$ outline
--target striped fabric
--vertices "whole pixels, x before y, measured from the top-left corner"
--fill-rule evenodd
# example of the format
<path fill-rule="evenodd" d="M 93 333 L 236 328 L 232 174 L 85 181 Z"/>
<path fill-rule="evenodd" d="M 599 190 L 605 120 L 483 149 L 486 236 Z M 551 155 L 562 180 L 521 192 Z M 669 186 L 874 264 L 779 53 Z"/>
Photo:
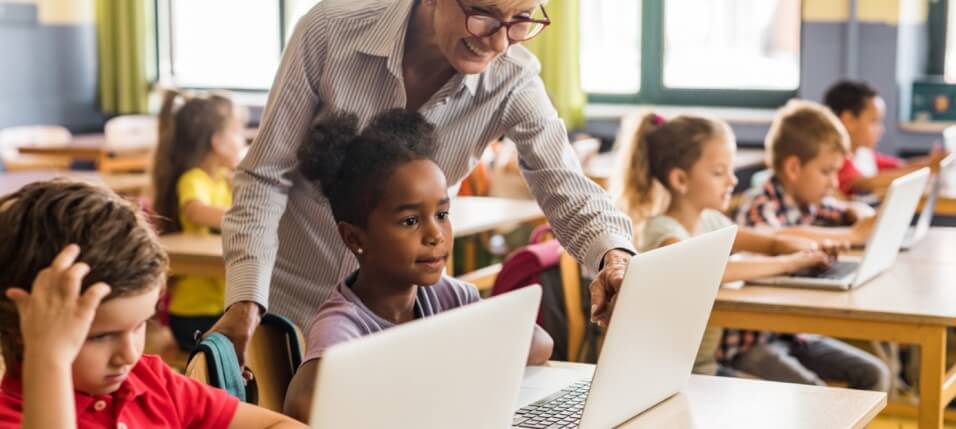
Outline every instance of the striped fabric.
<path fill-rule="evenodd" d="M 234 206 L 226 215 L 223 231 L 227 278 L 226 304 L 251 300 L 303 326 L 336 285 L 357 268 L 357 263 L 338 236 L 327 199 L 296 171 L 296 149 L 307 136 L 313 116 L 341 110 L 357 113 L 363 125 L 380 110 L 406 106 L 402 71 L 403 39 L 414 0 L 324 0 L 298 22 L 272 88 L 256 141 L 234 178 Z M 436 126 L 439 144 L 436 160 L 450 183 L 458 183 L 474 167 L 488 142 L 503 134 L 517 142 L 522 172 L 561 242 L 589 268 L 596 270 L 604 253 L 613 248 L 632 249 L 630 221 L 614 208 L 605 192 L 585 178 L 567 139 L 566 131 L 552 105 L 538 75 L 540 64 L 525 48 L 514 45 L 479 75 L 455 75 L 419 111 Z"/>

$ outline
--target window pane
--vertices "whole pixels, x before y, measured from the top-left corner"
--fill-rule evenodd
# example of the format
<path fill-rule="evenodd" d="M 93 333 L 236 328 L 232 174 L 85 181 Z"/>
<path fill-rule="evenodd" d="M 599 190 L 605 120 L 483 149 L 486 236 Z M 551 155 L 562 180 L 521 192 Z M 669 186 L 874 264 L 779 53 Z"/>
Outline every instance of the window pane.
<path fill-rule="evenodd" d="M 583 90 L 588 93 L 615 94 L 636 94 L 640 88 L 641 39 L 640 35 L 641 23 L 641 0 L 583 0 L 581 4 L 581 25 L 580 30 L 581 42 L 581 77 Z"/>
<path fill-rule="evenodd" d="M 944 68 L 945 79 L 947 82 L 956 81 L 956 8 L 951 5 L 946 8 L 948 13 L 947 20 L 945 41 Z"/>
<path fill-rule="evenodd" d="M 187 87 L 207 87 L 249 89 L 266 89 L 270 87 L 279 63 L 280 54 L 279 7 L 276 1 L 250 0 L 171 0 L 171 29 L 172 71 L 175 85 Z"/>
<path fill-rule="evenodd" d="M 799 85 L 800 0 L 664 0 L 665 32 L 663 80 L 665 87 L 682 88 L 756 89 L 763 90 L 795 90 Z"/>
<path fill-rule="evenodd" d="M 286 0 L 286 18 L 285 37 L 287 41 L 294 29 L 300 18 L 304 15 L 316 4 L 322 0 Z"/>

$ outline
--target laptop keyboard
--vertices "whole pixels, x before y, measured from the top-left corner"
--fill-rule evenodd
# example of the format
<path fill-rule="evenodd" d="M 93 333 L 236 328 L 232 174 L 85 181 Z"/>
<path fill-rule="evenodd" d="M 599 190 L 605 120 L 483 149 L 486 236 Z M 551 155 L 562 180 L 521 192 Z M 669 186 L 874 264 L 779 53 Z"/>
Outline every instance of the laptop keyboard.
<path fill-rule="evenodd" d="M 554 429 L 577 428 L 580 422 L 583 409 L 591 384 L 591 379 L 587 379 L 574 383 L 552 395 L 521 408 L 515 414 L 512 423 L 513 427 L 536 429 Z"/>
<path fill-rule="evenodd" d="M 826 279 L 841 279 L 857 270 L 859 266 L 859 263 L 854 261 L 837 261 L 825 270 L 823 270 L 816 268 L 810 268 L 793 272 L 790 276 L 797 277 L 808 277 Z"/>

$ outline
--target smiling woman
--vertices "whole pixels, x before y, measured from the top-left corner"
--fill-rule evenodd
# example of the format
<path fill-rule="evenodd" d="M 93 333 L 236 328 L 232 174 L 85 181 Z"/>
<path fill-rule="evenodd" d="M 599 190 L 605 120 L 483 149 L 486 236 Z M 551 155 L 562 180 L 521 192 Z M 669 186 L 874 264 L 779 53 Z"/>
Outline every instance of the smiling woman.
<path fill-rule="evenodd" d="M 234 178 L 234 206 L 226 216 L 222 230 L 227 271 L 227 311 L 213 329 L 229 336 L 241 354 L 264 309 L 288 316 L 302 327 L 342 280 L 358 267 L 355 253 L 341 241 L 330 204 L 296 168 L 298 148 L 309 138 L 310 123 L 343 111 L 354 112 L 360 125 L 367 124 L 376 113 L 395 108 L 417 112 L 434 126 L 434 163 L 449 184 L 457 183 L 471 171 L 487 143 L 503 135 L 516 142 L 523 174 L 559 239 L 589 270 L 600 272 L 592 288 L 597 319 L 607 320 L 609 299 L 620 285 L 625 261 L 633 252 L 629 219 L 615 209 L 606 193 L 583 175 L 568 142 L 567 133 L 539 78 L 540 64 L 520 43 L 541 33 L 550 24 L 544 2 L 525 0 L 324 0 L 304 16 L 293 33 L 274 84 L 255 144 Z"/>

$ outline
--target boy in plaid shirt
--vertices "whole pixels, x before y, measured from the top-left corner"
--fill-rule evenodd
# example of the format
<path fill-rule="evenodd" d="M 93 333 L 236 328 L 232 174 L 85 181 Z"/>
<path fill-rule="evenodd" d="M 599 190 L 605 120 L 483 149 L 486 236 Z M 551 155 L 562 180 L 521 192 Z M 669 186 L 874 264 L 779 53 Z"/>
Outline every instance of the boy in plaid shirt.
<path fill-rule="evenodd" d="M 753 227 L 785 228 L 789 233 L 819 240 L 835 240 L 864 244 L 872 229 L 873 217 L 862 218 L 839 202 L 827 196 L 837 185 L 837 175 L 849 150 L 849 139 L 838 119 L 822 105 L 804 101 L 796 101 L 788 104 L 775 118 L 767 137 L 766 148 L 773 174 L 764 185 L 750 190 L 743 199 L 736 218 L 738 224 Z M 717 355 L 718 360 L 731 368 L 769 380 L 822 385 L 824 379 L 845 380 L 851 388 L 886 391 L 889 386 L 890 375 L 887 366 L 876 357 L 833 338 L 811 335 L 780 335 L 768 332 L 727 329 L 724 334 Z"/>

